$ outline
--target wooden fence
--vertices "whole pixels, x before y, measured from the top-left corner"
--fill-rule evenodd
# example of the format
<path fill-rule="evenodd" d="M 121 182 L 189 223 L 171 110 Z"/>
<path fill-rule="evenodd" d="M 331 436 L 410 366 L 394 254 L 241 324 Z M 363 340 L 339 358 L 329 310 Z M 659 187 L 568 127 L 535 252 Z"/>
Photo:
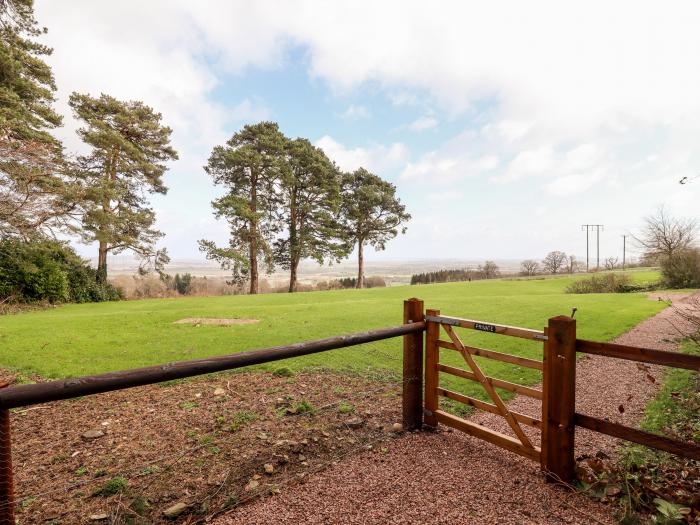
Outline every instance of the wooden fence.
<path fill-rule="evenodd" d="M 402 408 L 404 429 L 411 430 L 442 423 L 539 462 L 548 480 L 569 482 L 573 479 L 575 463 L 574 454 L 575 426 L 581 427 L 695 459 L 700 459 L 700 446 L 679 441 L 575 412 L 576 352 L 700 371 L 700 357 L 684 354 L 576 339 L 576 321 L 567 317 L 553 317 L 543 331 L 444 316 L 437 310 L 424 311 L 424 303 L 419 299 L 404 300 L 404 324 L 400 326 L 234 354 L 77 378 L 16 386 L 0 385 L 0 525 L 15 525 L 11 445 L 11 409 L 42 403 L 117 390 L 270 362 L 397 337 L 403 337 L 403 385 Z M 543 342 L 543 361 L 465 345 L 456 332 L 456 327 Z M 542 390 L 486 376 L 474 357 L 486 358 L 543 371 Z M 505 418 L 514 438 L 441 410 L 439 398 L 447 398 Z M 480 383 L 494 403 L 489 403 L 440 387 L 439 373 L 444 373 Z M 498 394 L 497 388 L 542 400 L 542 415 L 538 417 L 511 411 Z M 439 362 L 440 348 L 459 352 L 470 370 L 453 367 Z M 524 431 L 521 424 L 541 431 L 541 446 L 536 446 Z M 449 341 L 440 339 L 440 328 L 447 334 Z"/>
<path fill-rule="evenodd" d="M 564 316 L 552 317 L 542 331 L 440 315 L 439 310 L 427 310 L 424 318 L 426 326 L 425 355 L 424 424 L 433 427 L 444 424 L 541 463 L 547 481 L 570 482 L 574 479 L 575 460 L 574 443 L 577 426 L 700 461 L 700 445 L 680 441 L 576 412 L 576 358 L 577 352 L 664 366 L 700 371 L 700 356 L 577 339 L 575 319 Z M 543 360 L 539 361 L 497 351 L 465 345 L 456 332 L 456 327 L 500 335 L 543 342 Z M 542 389 L 521 385 L 485 375 L 474 357 L 485 358 L 542 371 Z M 447 398 L 486 412 L 503 416 L 514 436 L 504 434 L 446 412 L 440 408 L 439 398 Z M 442 387 L 439 381 L 440 373 L 454 376 L 481 383 L 492 404 Z M 510 410 L 500 397 L 495 388 L 542 400 L 541 415 L 527 415 Z M 440 363 L 440 349 L 456 351 L 463 357 L 468 370 Z M 541 430 L 540 446 L 535 446 L 521 425 Z M 440 339 L 441 330 L 445 332 L 449 341 Z"/>

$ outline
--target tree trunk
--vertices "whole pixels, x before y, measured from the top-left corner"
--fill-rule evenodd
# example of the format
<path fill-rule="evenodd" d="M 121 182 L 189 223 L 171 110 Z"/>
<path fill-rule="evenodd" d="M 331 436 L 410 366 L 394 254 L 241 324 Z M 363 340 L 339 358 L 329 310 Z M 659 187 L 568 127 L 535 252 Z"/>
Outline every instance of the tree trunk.
<path fill-rule="evenodd" d="M 96 277 L 97 282 L 102 284 L 107 282 L 107 265 L 108 243 L 104 240 L 100 240 L 98 251 L 98 263 Z M 120 148 L 116 147 L 111 156 L 106 167 L 106 177 L 109 183 L 114 182 L 117 178 L 117 164 Z M 112 215 L 111 201 L 105 192 L 102 202 L 102 210 L 105 215 Z M 99 235 L 101 239 L 105 238 L 104 225 L 99 230 Z"/>
<path fill-rule="evenodd" d="M 257 254 L 258 250 L 258 236 L 257 219 L 251 219 L 250 230 L 249 253 L 250 277 L 250 283 L 249 294 L 257 294 L 259 290 Z M 251 201 L 250 208 L 254 218 L 257 211 L 257 177 L 254 172 L 251 175 Z"/>
<path fill-rule="evenodd" d="M 292 260 L 290 266 L 290 277 L 289 288 L 288 293 L 292 293 L 296 292 L 297 286 L 297 269 L 299 262 L 298 260 Z"/>
<path fill-rule="evenodd" d="M 108 245 L 103 241 L 99 241 L 98 260 L 98 264 L 97 268 L 96 277 L 97 282 L 102 284 L 107 281 L 107 263 Z"/>
<path fill-rule="evenodd" d="M 299 262 L 299 255 L 300 250 L 297 226 L 297 214 L 296 191 L 293 191 L 291 196 L 290 203 L 289 239 L 290 276 L 288 293 L 292 293 L 296 292 L 297 284 L 297 270 Z"/>
<path fill-rule="evenodd" d="M 358 242 L 358 274 L 356 288 L 360 289 L 364 288 L 364 256 L 363 247 L 364 243 L 361 238 Z"/>
<path fill-rule="evenodd" d="M 257 264 L 256 241 L 251 242 L 250 259 L 250 283 L 249 294 L 257 294 L 259 290 L 258 266 Z"/>

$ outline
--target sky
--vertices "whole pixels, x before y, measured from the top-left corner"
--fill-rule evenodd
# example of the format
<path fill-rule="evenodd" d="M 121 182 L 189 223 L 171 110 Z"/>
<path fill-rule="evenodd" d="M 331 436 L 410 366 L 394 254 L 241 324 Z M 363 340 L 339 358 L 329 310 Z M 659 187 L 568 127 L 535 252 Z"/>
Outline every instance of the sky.
<path fill-rule="evenodd" d="M 196 241 L 204 237 L 225 244 L 228 230 L 212 216 L 210 201 L 220 194 L 202 168 L 214 146 L 223 143 L 245 124 L 274 119 L 287 136 L 309 138 L 345 171 L 363 166 L 393 183 L 412 217 L 406 232 L 369 259 L 423 259 L 428 258 L 497 259 L 540 258 L 553 249 L 586 256 L 585 223 L 602 224 L 601 257 L 622 255 L 622 235 L 637 232 L 644 216 L 664 204 L 674 215 L 700 217 L 700 177 L 682 186 L 678 180 L 700 175 L 700 5 L 695 1 L 538 2 L 293 1 L 273 2 L 158 0 L 141 1 L 35 0 L 38 22 L 49 29 L 44 41 L 55 49 L 49 60 L 58 83 L 57 109 L 67 117 L 58 134 L 69 151 L 82 151 L 67 101 L 71 91 L 141 100 L 162 114 L 181 159 L 170 164 L 164 180 L 170 192 L 152 199 L 165 245 L 174 259 L 200 259 Z M 93 255 L 94 247 L 75 245 L 83 255 Z"/>

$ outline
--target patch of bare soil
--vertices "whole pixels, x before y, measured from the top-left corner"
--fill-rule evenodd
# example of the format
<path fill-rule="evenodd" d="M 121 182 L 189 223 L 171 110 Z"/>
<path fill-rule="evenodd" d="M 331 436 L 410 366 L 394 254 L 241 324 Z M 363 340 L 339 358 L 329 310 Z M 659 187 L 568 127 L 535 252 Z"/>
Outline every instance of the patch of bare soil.
<path fill-rule="evenodd" d="M 374 381 L 332 372 L 306 373 L 291 376 L 285 368 L 274 373 L 256 372 L 217 375 L 199 379 L 138 388 L 12 411 L 13 458 L 19 523 L 81 524 L 86 523 L 201 523 L 214 514 L 263 494 L 275 493 L 350 454 L 373 447 L 396 436 L 391 424 L 400 420 L 400 384 L 385 377 Z M 9 372 L 0 373 L 0 379 L 11 379 Z"/>
<path fill-rule="evenodd" d="M 256 319 L 221 318 L 186 318 L 175 321 L 173 324 L 191 324 L 196 326 L 203 325 L 229 326 L 234 325 L 245 325 L 258 323 L 260 321 Z"/>

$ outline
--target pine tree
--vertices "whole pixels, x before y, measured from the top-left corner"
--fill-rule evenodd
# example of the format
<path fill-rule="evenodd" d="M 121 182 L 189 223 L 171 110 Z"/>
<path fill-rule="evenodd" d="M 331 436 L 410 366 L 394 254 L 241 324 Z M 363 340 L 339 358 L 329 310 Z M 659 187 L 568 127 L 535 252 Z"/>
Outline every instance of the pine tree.
<path fill-rule="evenodd" d="M 282 267 L 290 270 L 289 292 L 296 291 L 298 266 L 301 259 L 310 258 L 321 264 L 327 259 L 338 260 L 348 253 L 345 245 L 337 240 L 335 218 L 340 202 L 340 175 L 336 167 L 320 149 L 315 147 L 306 139 L 299 138 L 286 143 L 286 163 L 281 177 L 282 217 L 288 236 L 275 242 L 275 261 Z"/>
<path fill-rule="evenodd" d="M 47 30 L 38 26 L 33 13 L 33 2 L 29 0 L 0 0 L 0 236 L 39 237 L 48 232 L 65 226 L 80 194 L 79 188 L 64 161 L 61 144 L 49 133 L 63 121 L 53 108 L 56 87 L 51 69 L 43 59 L 51 54 L 51 49 L 34 41 Z"/>
<path fill-rule="evenodd" d="M 171 129 L 161 124 L 162 116 L 140 101 L 121 101 L 103 93 L 98 99 L 84 94 L 72 93 L 69 103 L 77 118 L 86 125 L 77 131 L 83 141 L 92 148 L 91 153 L 78 159 L 81 176 L 86 188 L 86 200 L 83 204 L 82 225 L 84 242 L 98 242 L 98 280 L 105 281 L 107 274 L 107 253 L 118 253 L 128 249 L 143 257 L 148 257 L 154 253 L 155 242 L 163 235 L 154 228 L 155 214 L 147 199 L 147 194 L 165 194 L 167 189 L 161 180 L 167 169 L 166 162 L 177 159 L 177 154 L 170 144 Z"/>
<path fill-rule="evenodd" d="M 200 250 L 206 253 L 207 258 L 218 261 L 224 269 L 232 271 L 232 283 L 241 284 L 248 280 L 250 294 L 256 294 L 259 290 L 259 262 L 261 258 L 267 272 L 271 272 L 274 264 L 272 244 L 281 227 L 279 213 L 281 198 L 278 189 L 284 167 L 284 152 L 286 139 L 275 122 L 263 122 L 253 125 L 247 125 L 231 137 L 224 146 L 215 146 L 204 170 L 213 178 L 215 184 L 226 187 L 227 193 L 212 202 L 216 218 L 225 218 L 229 225 L 230 235 L 228 247 L 219 247 L 212 241 L 203 239 L 199 241 Z"/>
<path fill-rule="evenodd" d="M 356 245 L 358 249 L 358 269 L 357 288 L 364 288 L 364 247 L 369 244 L 378 250 L 383 250 L 387 242 L 397 236 L 399 232 L 405 233 L 406 227 L 401 225 L 412 217 L 405 211 L 405 207 L 395 195 L 396 189 L 394 185 L 369 172 L 365 168 L 361 168 L 352 173 L 344 174 L 343 183 L 341 214 L 343 237 L 350 246 Z"/>

